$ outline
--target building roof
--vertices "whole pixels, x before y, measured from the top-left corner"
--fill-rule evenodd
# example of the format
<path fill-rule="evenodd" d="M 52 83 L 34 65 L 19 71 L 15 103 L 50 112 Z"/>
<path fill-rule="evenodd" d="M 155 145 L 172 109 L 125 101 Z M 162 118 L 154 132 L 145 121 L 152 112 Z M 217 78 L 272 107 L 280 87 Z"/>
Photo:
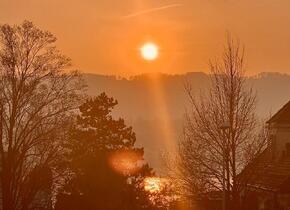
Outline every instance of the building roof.
<path fill-rule="evenodd" d="M 286 156 L 280 159 L 276 160 L 272 160 L 271 152 L 268 147 L 264 152 L 247 166 L 239 175 L 238 180 L 245 183 L 247 187 L 254 190 L 258 190 L 276 192 L 290 192 L 290 184 L 289 186 L 290 178 L 290 156 Z"/>
<path fill-rule="evenodd" d="M 278 112 L 269 119 L 267 123 L 290 123 L 290 101 L 282 107 Z"/>
<path fill-rule="evenodd" d="M 290 156 L 283 156 L 274 159 L 272 154 L 273 154 L 271 147 L 272 146 L 268 146 L 262 153 L 248 164 L 243 171 L 239 174 L 238 179 L 239 182 L 246 185 L 247 187 L 252 189 L 259 190 L 277 192 L 286 192 L 290 193 Z M 279 123 L 286 124 L 290 123 L 290 101 L 280 109 L 267 123 Z"/>

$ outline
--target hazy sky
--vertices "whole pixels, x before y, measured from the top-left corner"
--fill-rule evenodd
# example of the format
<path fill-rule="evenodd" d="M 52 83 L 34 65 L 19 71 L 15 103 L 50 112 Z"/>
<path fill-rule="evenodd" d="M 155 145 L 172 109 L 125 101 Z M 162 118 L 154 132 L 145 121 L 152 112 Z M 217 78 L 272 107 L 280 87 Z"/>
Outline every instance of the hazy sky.
<path fill-rule="evenodd" d="M 40 27 L 52 31 L 58 38 L 58 46 L 64 53 L 72 58 L 74 66 L 82 71 L 106 74 L 128 75 L 149 72 L 183 73 L 189 71 L 207 71 L 207 64 L 209 59 L 219 55 L 223 46 L 226 31 L 230 31 L 234 36 L 239 37 L 246 47 L 247 67 L 250 74 L 266 71 L 278 71 L 290 74 L 290 0 L 285 0 L 0 0 L 0 23 L 20 23 L 25 19 L 31 20 Z M 158 60 L 150 63 L 143 60 L 139 57 L 138 48 L 146 41 L 154 41 L 161 47 L 161 54 Z"/>

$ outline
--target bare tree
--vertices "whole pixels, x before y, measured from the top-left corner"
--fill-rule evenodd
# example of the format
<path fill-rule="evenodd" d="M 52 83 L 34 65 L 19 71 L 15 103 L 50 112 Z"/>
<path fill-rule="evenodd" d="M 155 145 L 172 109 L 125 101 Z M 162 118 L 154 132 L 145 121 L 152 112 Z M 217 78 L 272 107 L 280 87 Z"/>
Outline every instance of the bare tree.
<path fill-rule="evenodd" d="M 64 56 L 56 49 L 55 44 L 56 38 L 49 32 L 40 30 L 30 22 L 24 21 L 20 26 L 1 25 L 0 30 L 0 86 L 1 90 L 0 95 L 0 135 L 1 185 L 2 209 L 5 210 L 31 209 L 38 204 L 37 197 L 40 201 L 47 196 L 45 192 L 51 188 L 54 180 L 57 176 L 57 169 L 59 166 L 60 154 L 63 152 L 60 145 L 65 135 L 70 113 L 76 106 L 78 99 L 78 93 L 82 85 L 76 72 L 63 71 L 70 66 L 70 60 Z"/>
<path fill-rule="evenodd" d="M 222 191 L 224 186 L 227 193 L 227 200 L 238 205 L 239 192 L 242 188 L 237 181 L 237 175 L 250 160 L 262 151 L 265 145 L 265 139 L 260 137 L 258 120 L 255 114 L 256 97 L 251 88 L 246 88 L 245 82 L 244 59 L 244 49 L 240 46 L 239 42 L 232 39 L 228 36 L 227 43 L 221 60 L 210 63 L 211 77 L 211 86 L 208 92 L 201 93 L 199 96 L 192 92 L 190 85 L 185 86 L 186 92 L 189 97 L 190 105 L 190 110 L 186 115 L 186 120 L 184 128 L 184 139 L 179 142 L 179 153 L 174 163 L 177 174 L 179 187 L 188 195 L 202 196 L 216 190 Z M 227 129 L 222 129 L 223 124 L 227 123 Z"/>

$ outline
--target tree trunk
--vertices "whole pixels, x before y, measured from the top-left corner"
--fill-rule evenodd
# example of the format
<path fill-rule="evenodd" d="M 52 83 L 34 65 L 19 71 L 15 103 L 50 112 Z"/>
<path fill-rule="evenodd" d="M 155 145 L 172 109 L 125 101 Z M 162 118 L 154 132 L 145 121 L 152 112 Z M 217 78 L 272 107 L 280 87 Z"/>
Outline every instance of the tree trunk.
<path fill-rule="evenodd" d="M 15 210 L 15 205 L 13 201 L 12 182 L 12 176 L 9 164 L 8 162 L 8 165 L 6 161 L 5 161 L 6 163 L 4 164 L 3 164 L 1 181 L 2 187 L 2 204 L 3 210 Z M 2 163 L 4 163 L 3 161 Z"/>

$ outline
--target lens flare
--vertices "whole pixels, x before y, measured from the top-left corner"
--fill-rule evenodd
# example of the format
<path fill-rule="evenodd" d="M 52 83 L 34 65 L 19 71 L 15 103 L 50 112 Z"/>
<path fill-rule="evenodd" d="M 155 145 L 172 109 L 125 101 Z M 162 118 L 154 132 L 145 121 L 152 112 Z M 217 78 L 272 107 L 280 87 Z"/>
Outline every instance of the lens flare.
<path fill-rule="evenodd" d="M 117 151 L 110 154 L 109 159 L 109 163 L 112 168 L 112 169 L 121 174 L 125 175 L 129 175 L 137 173 L 141 169 L 145 162 L 141 153 L 136 151 L 128 150 L 119 150 L 121 151 Z"/>

